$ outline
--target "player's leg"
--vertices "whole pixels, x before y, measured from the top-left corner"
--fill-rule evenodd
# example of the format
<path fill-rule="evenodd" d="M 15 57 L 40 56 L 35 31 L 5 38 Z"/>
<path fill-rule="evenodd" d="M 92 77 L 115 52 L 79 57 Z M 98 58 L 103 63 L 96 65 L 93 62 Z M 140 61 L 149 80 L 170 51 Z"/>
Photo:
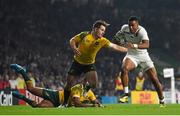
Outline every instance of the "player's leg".
<path fill-rule="evenodd" d="M 122 71 L 121 76 L 122 82 L 124 89 L 125 89 L 127 88 L 125 87 L 129 88 L 128 87 L 129 80 L 129 76 L 128 78 L 129 71 L 133 70 L 136 66 L 134 62 L 132 61 L 133 60 L 127 57 L 123 62 L 122 66 L 122 70 L 120 71 Z M 123 90 L 125 91 L 123 92 L 128 93 L 128 89 L 127 90 Z"/>
<path fill-rule="evenodd" d="M 17 64 L 11 64 L 10 67 L 16 71 L 18 73 L 22 74 L 23 77 L 25 81 L 27 88 L 27 90 L 31 92 L 33 94 L 40 97 L 43 97 L 42 93 L 43 89 L 38 87 L 34 87 L 32 81 L 31 81 L 29 76 L 27 74 L 24 68 L 21 66 Z"/>
<path fill-rule="evenodd" d="M 31 106 L 35 108 L 38 107 L 43 107 L 41 108 L 46 107 L 54 107 L 53 103 L 51 101 L 47 100 L 43 100 L 39 103 L 37 103 L 34 101 L 28 98 L 27 98 L 23 95 L 17 92 L 12 92 L 12 94 L 13 96 L 26 102 Z"/>
<path fill-rule="evenodd" d="M 157 92 L 160 102 L 160 104 L 163 104 L 164 106 L 164 99 L 162 87 L 161 82 L 160 84 L 159 80 L 157 76 L 157 72 L 155 68 L 154 67 L 149 69 L 146 71 L 146 72 L 149 77 L 150 77 L 153 84 Z"/>
<path fill-rule="evenodd" d="M 35 87 L 34 86 L 32 81 L 27 81 L 26 84 L 28 92 L 29 91 L 33 94 L 35 95 L 43 98 L 43 89 L 45 88 Z"/>
<path fill-rule="evenodd" d="M 12 94 L 13 96 L 26 102 L 31 106 L 33 107 L 37 107 L 38 104 L 34 101 L 25 97 L 25 96 L 19 93 L 20 92 L 13 91 Z"/>
<path fill-rule="evenodd" d="M 69 74 L 68 73 L 67 80 L 64 90 L 64 105 L 66 105 L 68 101 L 70 94 L 70 90 L 72 86 L 76 84 L 77 80 L 75 80 L 79 77 Z"/>
<path fill-rule="evenodd" d="M 92 70 L 88 72 L 86 72 L 84 76 L 86 77 L 83 79 L 87 80 L 85 81 L 89 83 L 88 88 L 92 88 L 91 89 L 96 96 L 98 100 L 100 96 L 99 87 L 99 85 L 97 71 L 93 70 Z"/>
<path fill-rule="evenodd" d="M 68 72 L 68 74 L 65 87 L 64 90 L 64 97 L 65 95 L 64 100 L 64 105 L 66 105 L 69 98 L 70 92 L 71 87 L 75 85 L 77 82 L 78 77 L 81 75 L 82 71 L 81 72 L 82 68 L 81 63 L 80 65 L 77 61 L 73 61 L 71 66 Z"/>
<path fill-rule="evenodd" d="M 128 102 L 129 89 L 128 91 L 129 88 L 128 87 L 129 80 L 129 76 L 128 78 L 129 71 L 133 70 L 137 65 L 136 63 L 135 65 L 136 62 L 132 60 L 132 58 L 126 57 L 123 61 L 122 68 L 121 72 L 122 70 L 121 76 L 122 82 L 124 89 L 124 94 L 120 97 L 119 102 L 126 103 L 124 102 Z"/>
<path fill-rule="evenodd" d="M 94 89 L 98 88 L 98 76 L 96 71 L 94 70 L 95 71 L 90 71 L 85 73 L 85 79 L 89 82 L 90 86 Z"/>
<path fill-rule="evenodd" d="M 25 81 L 29 81 L 31 79 L 27 76 L 26 71 L 26 69 L 21 66 L 17 64 L 12 64 L 11 63 L 10 68 L 15 70 L 17 74 L 18 73 L 22 74 Z"/>
<path fill-rule="evenodd" d="M 160 105 L 161 103 L 163 107 L 164 105 L 164 99 L 162 87 L 161 83 L 159 81 L 157 74 L 157 72 L 153 63 L 150 57 L 148 56 L 150 55 L 144 55 L 144 58 L 143 56 L 144 59 L 141 59 L 145 62 L 141 64 L 140 64 L 143 68 L 144 66 L 144 69 L 147 74 L 150 78 L 157 92 L 160 102 Z"/>
<path fill-rule="evenodd" d="M 91 86 L 92 89 L 97 89 L 98 87 L 98 83 L 99 85 L 98 81 L 98 77 L 96 69 L 96 66 L 93 64 L 89 64 L 91 65 L 87 65 L 83 66 L 83 71 L 85 75 L 84 76 L 86 81 L 88 81 L 90 86 Z"/>
<path fill-rule="evenodd" d="M 77 82 L 77 78 L 80 76 L 76 76 L 69 74 L 68 73 L 67 80 L 65 87 L 66 90 L 70 90 L 72 86 L 74 86 Z"/>
<path fill-rule="evenodd" d="M 53 103 L 51 101 L 47 100 L 42 100 L 38 105 L 37 103 L 37 107 L 44 108 L 49 108 L 54 107 Z"/>
<path fill-rule="evenodd" d="M 98 77 L 95 65 L 93 64 L 89 64 L 91 65 L 87 65 L 83 66 L 83 71 L 85 75 L 84 74 L 85 79 L 89 84 L 88 88 L 92 88 L 91 89 L 95 94 L 96 96 L 100 96 L 98 95 L 100 94 L 98 90 L 99 90 L 99 86 Z"/>
<path fill-rule="evenodd" d="M 16 94 L 17 98 L 18 96 L 20 100 L 21 98 L 27 102 L 32 106 L 37 107 L 56 107 L 60 105 L 59 100 L 59 91 L 50 89 L 35 87 L 33 85 L 31 79 L 30 81 L 26 81 L 26 83 L 28 91 L 29 91 L 33 94 L 37 96 L 42 97 L 45 101 L 40 104 L 37 105 L 36 103 L 35 105 L 34 102 L 31 102 L 29 98 L 29 100 L 21 95 L 21 96 Z M 30 103 L 34 103 L 33 104 L 32 104 Z"/>

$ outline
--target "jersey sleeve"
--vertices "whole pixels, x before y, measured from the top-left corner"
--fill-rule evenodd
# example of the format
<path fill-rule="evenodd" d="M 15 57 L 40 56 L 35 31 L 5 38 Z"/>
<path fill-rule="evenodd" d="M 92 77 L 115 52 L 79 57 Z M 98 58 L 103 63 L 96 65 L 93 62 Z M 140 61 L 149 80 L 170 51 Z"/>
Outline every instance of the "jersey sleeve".
<path fill-rule="evenodd" d="M 141 40 L 149 40 L 149 38 L 147 32 L 144 28 L 141 28 L 139 32 L 139 36 L 143 39 Z"/>
<path fill-rule="evenodd" d="M 87 93 L 87 96 L 90 101 L 94 101 L 96 98 L 93 92 L 91 91 L 93 90 L 89 90 Z"/>
<path fill-rule="evenodd" d="M 121 32 L 128 31 L 128 26 L 129 25 L 125 24 L 121 27 L 121 31 L 123 31 Z"/>
<path fill-rule="evenodd" d="M 106 38 L 104 38 L 104 42 L 102 43 L 104 43 L 104 47 L 110 48 L 108 47 L 110 47 L 110 43 L 112 43 Z"/>
<path fill-rule="evenodd" d="M 84 31 L 86 32 L 82 32 L 76 35 L 74 36 L 76 37 L 74 37 L 76 41 L 80 41 L 90 32 Z"/>

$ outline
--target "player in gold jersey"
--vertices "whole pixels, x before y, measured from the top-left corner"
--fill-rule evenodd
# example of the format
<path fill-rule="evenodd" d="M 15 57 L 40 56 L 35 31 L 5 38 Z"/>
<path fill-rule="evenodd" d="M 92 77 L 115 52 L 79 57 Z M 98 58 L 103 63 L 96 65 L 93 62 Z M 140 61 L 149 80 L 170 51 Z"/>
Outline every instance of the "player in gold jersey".
<path fill-rule="evenodd" d="M 109 24 L 102 20 L 98 20 L 93 24 L 92 29 L 90 32 L 82 32 L 76 35 L 70 39 L 70 45 L 74 53 L 74 59 L 70 68 L 68 72 L 67 81 L 67 83 L 64 91 L 66 96 L 69 96 L 70 92 L 70 88 L 77 83 L 77 81 L 83 72 L 85 75 L 85 77 L 89 83 L 92 88 L 97 88 L 98 84 L 98 78 L 95 66 L 95 61 L 96 55 L 99 51 L 103 47 L 112 49 L 113 50 L 121 52 L 127 52 L 127 48 L 120 46 L 110 42 L 107 38 L 103 37 L 105 33 L 107 25 L 108 27 L 109 25 Z M 68 98 L 64 100 L 66 104 Z"/>
<path fill-rule="evenodd" d="M 77 84 L 71 88 L 71 91 L 70 96 L 68 100 L 68 106 L 83 107 L 100 107 L 102 106 L 98 100 L 96 98 L 94 94 L 90 88 L 88 82 L 87 83 L 81 84 Z"/>
<path fill-rule="evenodd" d="M 31 92 L 31 93 L 35 95 L 43 98 L 43 100 L 39 103 L 34 102 L 36 101 L 32 101 L 32 100 L 27 98 L 23 95 L 17 92 L 12 92 L 13 96 L 17 98 L 21 99 L 25 101 L 30 105 L 33 107 L 40 107 L 44 108 L 49 107 L 57 107 L 64 104 L 64 97 L 67 97 L 65 96 L 64 95 L 64 91 L 62 90 L 55 90 L 43 88 L 35 87 L 34 88 L 32 80 L 28 76 L 26 73 L 25 69 L 19 65 L 15 64 L 11 64 L 10 67 L 16 71 L 18 73 L 22 74 L 23 77 L 27 86 L 27 90 Z M 72 87 L 71 90 L 70 96 L 68 102 L 68 106 L 83 107 L 100 107 L 102 106 L 98 100 L 96 98 L 94 94 L 91 90 L 88 84 L 83 81 L 85 83 L 78 84 Z M 89 104 L 85 104 L 84 101 L 89 101 Z"/>

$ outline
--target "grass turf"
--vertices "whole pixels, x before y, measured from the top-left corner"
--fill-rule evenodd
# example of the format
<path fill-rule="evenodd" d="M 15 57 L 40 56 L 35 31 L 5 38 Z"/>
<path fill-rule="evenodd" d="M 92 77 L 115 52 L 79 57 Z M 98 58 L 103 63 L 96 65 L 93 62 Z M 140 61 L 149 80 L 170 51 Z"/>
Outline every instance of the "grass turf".
<path fill-rule="evenodd" d="M 0 115 L 180 115 L 180 104 L 167 104 L 166 107 L 162 108 L 159 107 L 159 105 L 141 105 L 123 104 L 109 104 L 111 105 L 106 105 L 106 107 L 104 108 L 73 108 L 75 107 L 69 108 L 33 108 L 29 106 L 0 106 Z"/>

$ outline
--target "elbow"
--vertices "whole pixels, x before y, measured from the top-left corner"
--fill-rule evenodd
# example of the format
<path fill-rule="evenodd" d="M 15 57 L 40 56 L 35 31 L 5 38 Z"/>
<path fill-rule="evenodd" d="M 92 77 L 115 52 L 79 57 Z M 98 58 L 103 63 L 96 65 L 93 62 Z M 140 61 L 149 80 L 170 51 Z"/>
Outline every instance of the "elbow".
<path fill-rule="evenodd" d="M 69 41 L 70 46 L 73 42 L 73 38 L 72 37 Z"/>
<path fill-rule="evenodd" d="M 70 39 L 69 43 L 72 49 L 73 48 L 76 46 L 76 43 L 73 37 L 72 39 Z"/>
<path fill-rule="evenodd" d="M 123 51 L 121 52 L 125 52 L 123 53 L 128 52 L 128 48 L 124 47 Z"/>

